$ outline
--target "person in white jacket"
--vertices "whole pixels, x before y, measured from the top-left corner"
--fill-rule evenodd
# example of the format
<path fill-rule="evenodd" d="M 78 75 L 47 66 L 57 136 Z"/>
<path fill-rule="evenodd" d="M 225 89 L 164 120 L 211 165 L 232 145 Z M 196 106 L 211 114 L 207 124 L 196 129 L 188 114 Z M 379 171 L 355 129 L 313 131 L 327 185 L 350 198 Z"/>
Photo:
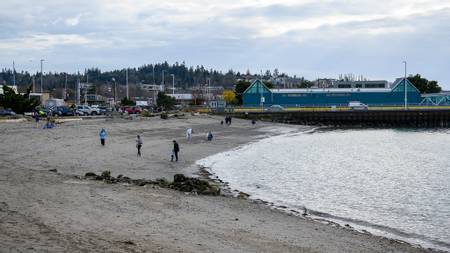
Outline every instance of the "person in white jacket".
<path fill-rule="evenodd" d="M 186 131 L 186 137 L 189 142 L 191 140 L 193 131 L 192 128 L 188 128 Z"/>

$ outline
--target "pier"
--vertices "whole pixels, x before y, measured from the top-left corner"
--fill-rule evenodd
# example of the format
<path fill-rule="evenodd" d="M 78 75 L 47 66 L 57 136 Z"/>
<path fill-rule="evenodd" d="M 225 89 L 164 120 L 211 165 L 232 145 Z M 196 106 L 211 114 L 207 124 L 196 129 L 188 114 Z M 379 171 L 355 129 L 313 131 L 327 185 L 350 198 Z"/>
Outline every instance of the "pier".
<path fill-rule="evenodd" d="M 359 111 L 355 110 L 343 111 L 291 111 L 269 112 L 252 112 L 232 113 L 231 115 L 235 117 L 242 118 L 292 124 L 317 125 L 340 126 L 357 126 L 380 127 L 410 127 L 423 128 L 446 127 L 450 127 L 450 110 L 377 110 Z"/>

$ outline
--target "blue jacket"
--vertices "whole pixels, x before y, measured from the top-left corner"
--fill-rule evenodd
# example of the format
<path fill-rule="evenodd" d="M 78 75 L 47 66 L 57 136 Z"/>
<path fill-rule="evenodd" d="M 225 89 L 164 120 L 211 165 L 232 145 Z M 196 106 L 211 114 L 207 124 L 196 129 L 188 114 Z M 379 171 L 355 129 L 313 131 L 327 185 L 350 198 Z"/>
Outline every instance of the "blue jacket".
<path fill-rule="evenodd" d="M 105 130 L 101 130 L 99 134 L 101 140 L 102 139 L 106 139 L 107 134 Z"/>

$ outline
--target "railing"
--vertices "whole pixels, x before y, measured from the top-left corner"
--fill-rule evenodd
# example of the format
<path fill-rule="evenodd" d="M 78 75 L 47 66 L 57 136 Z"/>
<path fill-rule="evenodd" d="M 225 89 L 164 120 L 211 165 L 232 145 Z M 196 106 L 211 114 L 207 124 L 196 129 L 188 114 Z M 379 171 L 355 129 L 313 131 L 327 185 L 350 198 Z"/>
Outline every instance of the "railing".
<path fill-rule="evenodd" d="M 345 105 L 336 105 L 336 107 L 322 105 L 304 106 L 293 107 L 292 105 L 284 105 L 286 106 L 281 105 L 285 109 L 279 110 L 282 111 L 340 111 L 344 111 L 355 110 Z M 435 110 L 450 109 L 450 106 L 431 106 L 415 104 L 408 104 L 408 110 Z M 383 105 L 372 105 L 368 107 L 368 110 L 403 110 L 405 105 Z M 250 107 L 235 107 L 233 112 L 251 112 L 272 111 L 267 107 L 262 108 L 258 106 L 254 106 Z"/>

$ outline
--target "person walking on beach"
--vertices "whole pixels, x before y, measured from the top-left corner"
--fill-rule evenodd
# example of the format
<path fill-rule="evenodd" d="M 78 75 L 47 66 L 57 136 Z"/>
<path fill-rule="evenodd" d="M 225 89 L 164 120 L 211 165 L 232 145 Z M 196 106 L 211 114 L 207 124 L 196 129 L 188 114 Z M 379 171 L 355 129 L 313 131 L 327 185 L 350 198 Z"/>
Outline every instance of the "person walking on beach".
<path fill-rule="evenodd" d="M 40 119 L 39 112 L 35 112 L 34 119 L 35 117 L 36 127 L 37 128 L 39 128 L 39 123 Z"/>
<path fill-rule="evenodd" d="M 211 131 L 209 131 L 207 135 L 207 139 L 208 141 L 212 141 L 213 137 L 213 135 Z"/>
<path fill-rule="evenodd" d="M 141 137 L 139 136 L 141 135 L 137 135 L 136 142 L 137 152 L 137 156 L 141 157 L 141 148 L 143 144 L 143 141 Z"/>
<path fill-rule="evenodd" d="M 191 140 L 193 131 L 192 128 L 188 128 L 186 131 L 186 137 L 189 142 Z"/>
<path fill-rule="evenodd" d="M 176 141 L 177 140 L 173 140 L 173 148 L 172 152 L 173 150 L 171 160 L 172 163 L 175 157 L 175 159 L 176 163 L 178 160 L 178 154 L 180 150 L 179 145 Z"/>
<path fill-rule="evenodd" d="M 100 131 L 99 135 L 101 144 L 103 146 L 105 146 L 105 142 L 107 134 L 106 130 L 103 127 Z"/>

